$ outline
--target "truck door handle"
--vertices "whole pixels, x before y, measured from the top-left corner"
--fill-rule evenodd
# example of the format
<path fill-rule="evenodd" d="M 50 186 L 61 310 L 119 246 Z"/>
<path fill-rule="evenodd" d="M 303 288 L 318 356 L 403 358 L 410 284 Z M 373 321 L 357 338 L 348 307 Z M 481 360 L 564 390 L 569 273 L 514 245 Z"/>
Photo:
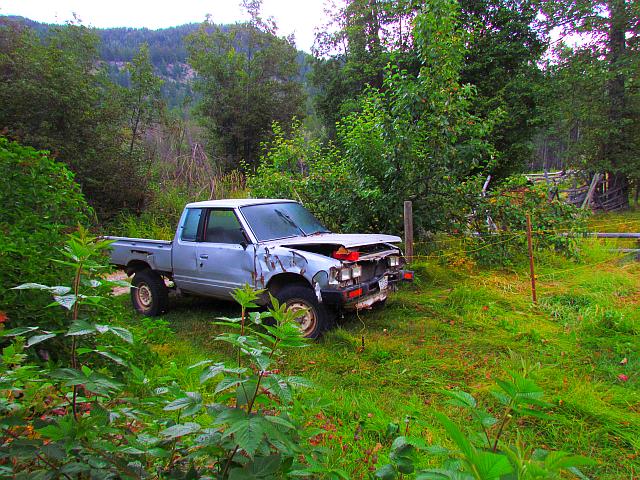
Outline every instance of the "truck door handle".
<path fill-rule="evenodd" d="M 207 259 L 209 258 L 207 254 L 201 254 L 199 257 L 202 259 Z"/>

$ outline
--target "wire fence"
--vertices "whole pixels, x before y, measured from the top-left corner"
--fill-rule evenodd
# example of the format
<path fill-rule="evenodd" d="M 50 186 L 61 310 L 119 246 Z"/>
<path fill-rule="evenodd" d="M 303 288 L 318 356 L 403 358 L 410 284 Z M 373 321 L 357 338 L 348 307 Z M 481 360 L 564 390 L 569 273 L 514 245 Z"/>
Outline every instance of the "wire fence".
<path fill-rule="evenodd" d="M 451 235 L 420 241 L 413 244 L 424 252 L 413 254 L 412 260 L 445 260 L 453 258 L 472 256 L 484 250 L 507 245 L 513 242 L 513 246 L 522 246 L 525 255 L 527 231 L 492 232 L 485 235 Z M 599 239 L 594 236 L 598 233 L 593 231 L 579 232 L 569 232 L 559 229 L 538 229 L 532 230 L 533 242 L 537 243 L 538 237 L 545 235 L 570 236 L 580 242 L 588 241 L 602 244 L 609 243 L 616 245 L 620 242 L 637 242 L 638 249 L 626 249 L 617 255 L 613 247 L 610 258 L 594 263 L 577 265 L 568 270 L 579 268 L 581 269 L 600 265 L 634 253 L 640 253 L 640 240 L 633 238 L 613 238 Z M 609 223 L 601 226 L 598 230 L 610 230 L 623 225 L 628 226 L 636 224 L 640 227 L 640 219 Z M 547 273 L 543 276 L 551 276 L 555 273 Z M 537 254 L 542 253 L 536 248 Z M 483 242 L 481 246 L 477 244 Z"/>
<path fill-rule="evenodd" d="M 533 303 L 537 303 L 535 290 L 537 280 L 548 279 L 571 272 L 576 272 L 600 267 L 617 259 L 628 257 L 630 253 L 636 255 L 636 260 L 640 260 L 640 238 L 629 238 L 629 232 L 609 233 L 614 237 L 598 238 L 598 232 L 569 232 L 557 229 L 543 229 L 539 228 L 535 230 L 516 232 L 493 232 L 483 235 L 451 236 L 443 238 L 435 238 L 428 241 L 415 242 L 415 245 L 438 250 L 425 255 L 413 254 L 412 261 L 447 261 L 454 258 L 474 257 L 484 250 L 502 248 L 506 246 L 514 247 L 521 250 L 523 255 L 529 255 L 530 267 L 530 275 Z M 628 241 L 635 241 L 638 248 L 630 249 L 609 249 L 605 258 L 590 262 L 582 261 L 568 268 L 553 271 L 540 274 L 536 274 L 534 270 L 534 249 L 528 248 L 525 239 L 529 236 L 529 245 L 547 235 L 571 237 L 580 242 L 591 242 L 595 244 L 604 244 L 609 243 L 618 244 L 619 240 Z M 640 218 L 618 222 L 608 223 L 604 229 L 608 230 L 622 226 L 629 228 L 633 225 L 640 225 Z M 542 254 L 537 248 L 537 256 Z M 479 241 L 484 243 L 478 246 Z"/>

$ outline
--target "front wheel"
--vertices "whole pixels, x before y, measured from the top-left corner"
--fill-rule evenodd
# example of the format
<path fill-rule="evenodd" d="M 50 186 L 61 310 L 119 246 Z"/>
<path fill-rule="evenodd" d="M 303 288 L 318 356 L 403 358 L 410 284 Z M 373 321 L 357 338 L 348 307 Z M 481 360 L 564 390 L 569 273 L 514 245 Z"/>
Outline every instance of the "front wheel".
<path fill-rule="evenodd" d="M 326 330 L 330 328 L 332 322 L 331 316 L 325 307 L 318 300 L 314 291 L 307 287 L 297 285 L 293 285 L 282 288 L 275 296 L 280 303 L 284 303 L 289 310 L 301 312 L 297 320 L 304 337 L 312 339 L 316 339 Z"/>
<path fill-rule="evenodd" d="M 168 302 L 168 290 L 162 277 L 154 271 L 148 269 L 137 272 L 132 281 L 131 296 L 133 307 L 140 313 L 146 316 L 158 316 L 166 310 Z"/>

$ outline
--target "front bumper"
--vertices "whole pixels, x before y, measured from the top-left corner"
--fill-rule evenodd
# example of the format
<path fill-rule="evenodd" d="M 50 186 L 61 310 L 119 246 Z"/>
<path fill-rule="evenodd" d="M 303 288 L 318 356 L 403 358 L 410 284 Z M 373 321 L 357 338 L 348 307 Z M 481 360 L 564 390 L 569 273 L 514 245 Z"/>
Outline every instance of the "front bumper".
<path fill-rule="evenodd" d="M 375 303 L 385 300 L 389 292 L 400 281 L 410 282 L 414 280 L 414 271 L 400 270 L 396 272 L 386 273 L 383 275 L 361 283 L 344 288 L 334 289 L 321 289 L 320 293 L 324 304 L 356 309 L 368 308 Z M 383 278 L 386 278 L 386 288 L 381 288 L 381 283 L 385 283 Z"/>

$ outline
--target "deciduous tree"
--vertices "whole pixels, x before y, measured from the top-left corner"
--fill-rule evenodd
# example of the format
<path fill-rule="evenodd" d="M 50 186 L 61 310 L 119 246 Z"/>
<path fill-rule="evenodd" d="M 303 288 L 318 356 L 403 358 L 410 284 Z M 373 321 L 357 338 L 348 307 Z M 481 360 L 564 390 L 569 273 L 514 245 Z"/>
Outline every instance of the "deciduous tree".
<path fill-rule="evenodd" d="M 241 160 L 256 165 L 260 144 L 269 133 L 273 120 L 288 125 L 294 116 L 302 116 L 304 96 L 301 85 L 297 80 L 298 66 L 296 61 L 297 53 L 293 40 L 276 36 L 273 24 L 261 19 L 254 5 L 252 22 L 237 25 L 224 29 L 206 24 L 196 33 L 188 38 L 189 61 L 198 74 L 197 86 L 202 96 L 198 111 L 207 131 L 209 141 L 215 155 L 221 159 L 223 168 L 237 167 Z"/>
<path fill-rule="evenodd" d="M 137 184 L 138 173 L 135 164 L 126 159 L 122 132 L 125 111 L 122 90 L 110 82 L 99 66 L 97 50 L 98 39 L 90 29 L 79 25 L 69 25 L 53 28 L 43 40 L 28 28 L 4 20 L 0 25 L 0 129 L 4 129 L 7 135 L 35 148 L 50 150 L 53 156 L 65 162 L 74 172 L 88 200 L 102 216 L 109 216 L 121 209 L 138 207 L 141 197 Z"/>
<path fill-rule="evenodd" d="M 618 189 L 622 206 L 628 206 L 629 181 L 639 177 L 640 165 L 640 97 L 638 88 L 640 25 L 640 8 L 637 2 L 629 0 L 571 0 L 551 1 L 545 0 L 540 3 L 547 17 L 546 23 L 549 29 L 555 28 L 561 35 L 579 37 L 578 45 L 570 48 L 561 43 L 557 57 L 558 63 L 553 70 L 563 82 L 565 89 L 559 88 L 554 91 L 558 96 L 580 98 L 580 105 L 566 101 L 557 103 L 561 110 L 557 115 L 564 118 L 564 132 L 579 131 L 581 135 L 572 135 L 570 150 L 581 164 L 590 170 L 609 173 L 609 188 Z M 586 98 L 573 90 L 585 80 L 585 76 L 589 77 L 590 90 L 595 94 Z M 569 84 L 574 88 L 566 89 Z"/>
<path fill-rule="evenodd" d="M 546 49 L 547 38 L 537 26 L 538 7 L 534 0 L 460 0 L 462 26 L 469 34 L 469 44 L 461 74 L 462 82 L 474 85 L 477 93 L 473 108 L 479 115 L 486 116 L 493 115 L 496 119 L 492 135 L 492 142 L 496 151 L 496 166 L 492 173 L 499 176 L 523 169 L 532 157 L 533 138 L 541 123 L 540 104 L 540 89 L 544 76 L 538 65 Z"/>
<path fill-rule="evenodd" d="M 140 48 L 138 52 L 127 66 L 127 71 L 130 76 L 130 87 L 128 91 L 127 106 L 129 110 L 129 124 L 131 131 L 131 136 L 129 148 L 129 157 L 132 158 L 135 143 L 144 130 L 153 120 L 157 119 L 163 106 L 160 97 L 160 91 L 163 81 L 158 77 L 154 73 L 150 58 L 148 46 L 145 42 Z"/>

